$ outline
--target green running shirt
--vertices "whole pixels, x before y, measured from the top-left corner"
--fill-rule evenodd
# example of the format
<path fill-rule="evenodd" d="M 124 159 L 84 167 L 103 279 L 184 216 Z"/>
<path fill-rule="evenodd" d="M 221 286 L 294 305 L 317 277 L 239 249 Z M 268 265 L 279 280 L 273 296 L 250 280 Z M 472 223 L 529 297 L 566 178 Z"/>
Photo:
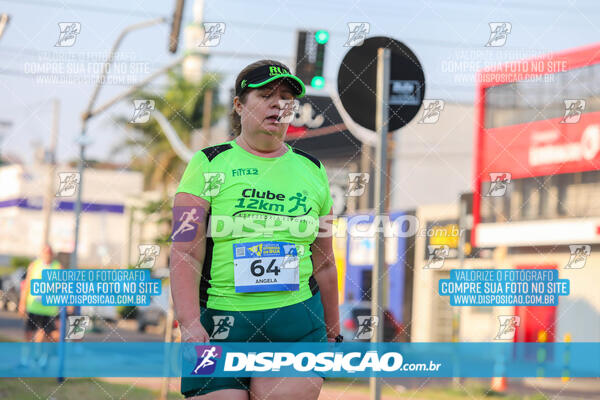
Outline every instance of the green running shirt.
<path fill-rule="evenodd" d="M 287 144 L 288 151 L 281 156 L 272 158 L 261 157 L 248 152 L 233 140 L 221 144 L 205 148 L 197 152 L 189 163 L 178 186 L 177 193 L 185 192 L 202 198 L 211 203 L 206 250 L 200 285 L 200 306 L 207 308 L 232 311 L 250 311 L 282 307 L 305 301 L 313 295 L 316 289 L 310 247 L 318 233 L 318 218 L 329 214 L 332 204 L 328 180 L 324 166 L 319 160 L 308 154 Z M 295 279 L 288 270 L 280 268 L 284 259 L 255 261 L 259 256 L 279 251 L 279 243 L 289 249 L 290 244 L 295 245 L 296 253 L 292 253 L 297 266 Z M 273 290 L 263 291 L 264 284 L 269 282 L 278 287 L 293 278 L 296 284 L 285 286 L 287 290 Z M 234 259 L 234 251 L 240 257 L 240 251 L 256 258 Z M 241 282 L 243 274 L 246 286 L 241 283 L 236 286 L 236 278 Z"/>
<path fill-rule="evenodd" d="M 35 296 L 31 295 L 31 286 L 26 301 L 26 311 L 29 313 L 46 316 L 56 316 L 59 312 L 59 306 L 49 306 L 43 305 L 41 296 Z M 44 264 L 40 259 L 36 259 L 31 266 L 32 270 L 30 272 L 30 280 L 38 279 L 42 279 L 42 270 L 49 269 L 57 270 L 61 269 L 61 264 L 57 261 L 53 261 L 48 265 Z"/>

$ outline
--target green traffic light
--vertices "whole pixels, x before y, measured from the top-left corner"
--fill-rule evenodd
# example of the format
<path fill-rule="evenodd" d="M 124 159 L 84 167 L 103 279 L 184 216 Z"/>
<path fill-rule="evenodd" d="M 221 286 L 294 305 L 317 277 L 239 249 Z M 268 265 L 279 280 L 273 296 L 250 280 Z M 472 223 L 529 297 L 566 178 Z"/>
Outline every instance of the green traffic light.
<path fill-rule="evenodd" d="M 315 39 L 318 44 L 323 44 L 327 43 L 329 39 L 329 35 L 328 31 L 324 30 L 320 30 L 315 33 Z"/>
<path fill-rule="evenodd" d="M 321 76 L 314 76 L 311 81 L 311 86 L 316 89 L 321 89 L 324 87 L 325 83 L 325 79 Z"/>

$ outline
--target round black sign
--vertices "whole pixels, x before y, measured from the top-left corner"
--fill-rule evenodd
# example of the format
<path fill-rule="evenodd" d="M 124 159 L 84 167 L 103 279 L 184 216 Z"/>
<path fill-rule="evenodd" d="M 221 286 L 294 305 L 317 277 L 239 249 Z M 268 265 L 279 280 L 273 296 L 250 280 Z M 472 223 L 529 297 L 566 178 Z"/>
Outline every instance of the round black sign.
<path fill-rule="evenodd" d="M 354 121 L 365 128 L 375 131 L 376 98 L 377 60 L 377 48 L 387 48 L 391 49 L 390 72 L 389 122 L 388 127 L 389 132 L 396 130 L 406 125 L 414 118 L 421 106 L 425 92 L 425 83 L 424 74 L 420 62 L 412 51 L 404 44 L 394 39 L 387 37 L 372 37 L 364 41 L 363 45 L 352 47 L 345 56 L 340 67 L 338 75 L 338 90 L 343 106 Z"/>

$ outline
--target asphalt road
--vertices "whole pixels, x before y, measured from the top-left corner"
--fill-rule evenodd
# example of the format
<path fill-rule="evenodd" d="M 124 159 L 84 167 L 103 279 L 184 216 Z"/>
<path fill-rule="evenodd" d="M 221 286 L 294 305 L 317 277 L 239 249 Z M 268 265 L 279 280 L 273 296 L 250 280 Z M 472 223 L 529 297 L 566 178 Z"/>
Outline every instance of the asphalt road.
<path fill-rule="evenodd" d="M 85 333 L 84 340 L 91 342 L 142 342 L 163 341 L 164 337 L 155 333 L 142 333 L 137 331 L 137 323 L 134 321 L 122 321 L 118 324 L 101 321 L 97 324 L 97 329 L 89 330 Z M 24 338 L 24 320 L 16 313 L 4 311 L 0 311 L 0 337 L 2 336 L 17 341 L 22 341 Z"/>
<path fill-rule="evenodd" d="M 523 395 L 542 394 L 554 400 L 600 399 L 600 381 L 596 378 L 586 379 L 578 378 L 566 384 L 561 384 L 559 379 L 546 380 L 552 385 L 546 385 L 543 381 L 533 380 L 533 383 L 526 384 L 521 379 L 509 379 L 509 393 Z M 111 323 L 103 323 L 99 324 L 100 331 L 87 331 L 84 340 L 91 342 L 140 342 L 163 341 L 163 337 L 155 333 L 141 333 L 136 330 L 137 325 L 135 321 L 121 321 L 118 325 Z M 452 378 L 385 378 L 383 385 L 393 387 L 401 392 L 405 390 L 417 390 L 422 387 L 440 386 L 449 387 L 452 382 Z M 7 338 L 17 341 L 23 341 L 23 319 L 15 313 L 0 310 L 0 340 Z M 368 382 L 363 379 L 357 379 L 353 383 L 359 385 L 364 385 Z M 490 379 L 478 380 L 484 385 L 488 384 Z M 469 383 L 479 379 L 468 379 Z M 353 380 L 346 380 L 344 384 L 348 384 Z M 368 398 L 360 394 L 357 398 Z"/>

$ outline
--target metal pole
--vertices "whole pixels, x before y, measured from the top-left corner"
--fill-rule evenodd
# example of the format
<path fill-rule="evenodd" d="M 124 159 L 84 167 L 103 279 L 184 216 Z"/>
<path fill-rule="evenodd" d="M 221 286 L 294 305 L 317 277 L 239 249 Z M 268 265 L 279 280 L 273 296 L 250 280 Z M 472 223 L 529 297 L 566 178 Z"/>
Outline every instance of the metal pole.
<path fill-rule="evenodd" d="M 172 295 L 168 296 L 169 301 L 166 318 L 165 335 L 165 343 L 169 343 L 172 342 L 173 336 L 173 329 L 174 313 Z M 168 374 L 165 374 L 162 380 L 161 385 L 161 389 L 159 397 L 159 400 L 167 400 L 168 396 L 169 382 L 170 380 Z M 168 360 L 168 352 L 165 350 L 165 355 L 165 360 Z M 167 363 L 165 361 L 165 371 L 168 371 Z M 168 348 L 165 346 L 165 349 Z"/>
<path fill-rule="evenodd" d="M 467 206 L 465 199 L 460 195 L 459 202 L 459 216 L 458 223 L 459 235 L 458 254 L 459 268 L 464 269 L 465 254 L 464 249 L 466 236 L 462 233 L 466 226 Z M 452 342 L 455 343 L 459 342 L 460 334 L 460 312 L 457 307 L 453 307 L 452 324 Z M 454 353 L 453 380 L 452 379 L 453 385 L 457 388 L 461 386 L 460 372 L 458 360 L 458 355 Z"/>
<path fill-rule="evenodd" d="M 54 177 L 56 169 L 56 149 L 58 133 L 59 115 L 59 110 L 60 104 L 58 99 L 53 99 L 53 122 L 51 134 L 51 141 L 47 153 L 46 161 L 48 169 L 47 172 L 47 184 L 43 207 L 43 215 L 42 219 L 43 223 L 42 233 L 43 231 L 42 244 L 49 243 L 49 237 L 51 221 L 51 217 L 55 195 L 54 182 Z"/>
<path fill-rule="evenodd" d="M 360 173 L 371 173 L 371 157 L 372 155 L 371 146 L 365 143 L 361 143 L 360 169 Z M 358 199 L 358 209 L 363 212 L 367 210 L 369 206 L 370 191 L 371 180 L 366 186 L 362 195 Z"/>
<path fill-rule="evenodd" d="M 59 108 L 60 104 L 58 99 L 53 99 L 53 122 L 51 136 L 51 140 L 47 155 L 46 163 L 48 168 L 46 193 L 45 194 L 43 208 L 43 232 L 42 245 L 49 243 L 50 226 L 55 194 L 54 191 L 54 176 L 56 169 L 56 147 L 58 134 L 59 114 Z M 61 344 L 59 346 L 59 359 L 61 371 L 64 365 L 64 343 L 62 343 L 65 334 L 66 314 L 66 306 L 61 306 L 59 311 Z M 57 379 L 60 383 L 63 379 L 60 375 Z"/>
<path fill-rule="evenodd" d="M 210 130 L 211 124 L 211 119 L 213 96 L 213 89 L 208 89 L 205 93 L 203 109 L 202 131 L 204 136 L 205 146 L 208 146 L 212 145 L 212 139 Z"/>
<path fill-rule="evenodd" d="M 79 138 L 80 150 L 78 163 L 79 183 L 76 202 L 74 211 L 75 216 L 74 248 L 71 255 L 70 264 L 70 268 L 76 268 L 78 263 L 78 250 L 80 219 L 82 198 L 83 180 L 83 175 L 85 167 L 85 149 L 87 140 L 86 136 L 87 122 L 94 114 L 92 110 L 100 89 L 104 82 L 107 74 L 111 65 L 116 51 L 120 45 L 125 35 L 132 31 L 165 22 L 166 18 L 160 18 L 128 26 L 123 30 L 115 42 L 103 66 L 101 75 L 97 82 L 82 118 L 82 130 Z"/>
<path fill-rule="evenodd" d="M 382 216 L 385 211 L 385 195 L 387 191 L 385 174 L 387 162 L 388 104 L 389 99 L 390 61 L 391 50 L 384 48 L 379 48 L 377 54 L 378 61 L 377 68 L 376 130 L 377 134 L 376 159 L 377 168 L 376 173 L 375 194 L 375 216 Z M 380 287 L 381 280 L 385 265 L 385 249 L 384 232 L 378 230 L 375 242 L 375 260 L 372 273 L 372 315 L 377 317 L 378 323 L 374 329 L 374 334 L 371 339 L 372 343 L 381 342 L 383 330 L 383 315 L 382 311 L 383 293 Z M 379 378 L 370 377 L 370 399 L 375 400 L 381 399 L 381 384 Z"/>
<path fill-rule="evenodd" d="M 3 13 L 1 14 L 0 15 L 0 37 L 1 39 L 3 35 L 6 27 L 8 24 L 10 20 L 10 16 L 8 14 L 4 13 Z"/>
<path fill-rule="evenodd" d="M 158 77 L 163 75 L 167 71 L 182 63 L 186 56 L 179 58 L 157 71 L 151 74 L 151 75 L 112 98 L 92 111 L 88 112 L 90 117 L 96 116 L 120 101 L 126 98 Z"/>
<path fill-rule="evenodd" d="M 85 111 L 82 116 L 82 129 L 78 140 L 80 147 L 80 151 L 78 163 L 79 182 L 74 210 L 75 216 L 74 239 L 74 244 L 73 251 L 70 258 L 70 268 L 77 268 L 78 262 L 78 250 L 81 210 L 82 206 L 82 197 L 83 183 L 85 164 L 85 149 L 88 139 L 86 136 L 87 124 L 88 120 L 93 116 L 92 110 L 100 89 L 104 82 L 107 75 L 115 53 L 126 34 L 132 31 L 165 22 L 166 18 L 160 18 L 131 25 L 125 28 L 121 33 L 115 42 L 103 67 L 101 75 L 97 82 L 91 97 Z M 61 328 L 60 333 L 59 358 L 59 374 L 58 381 L 62 383 L 63 379 L 61 376 L 64 369 L 64 345 L 65 333 L 66 311 L 63 306 L 60 313 Z M 79 307 L 76 307 L 75 313 L 79 314 Z"/>

